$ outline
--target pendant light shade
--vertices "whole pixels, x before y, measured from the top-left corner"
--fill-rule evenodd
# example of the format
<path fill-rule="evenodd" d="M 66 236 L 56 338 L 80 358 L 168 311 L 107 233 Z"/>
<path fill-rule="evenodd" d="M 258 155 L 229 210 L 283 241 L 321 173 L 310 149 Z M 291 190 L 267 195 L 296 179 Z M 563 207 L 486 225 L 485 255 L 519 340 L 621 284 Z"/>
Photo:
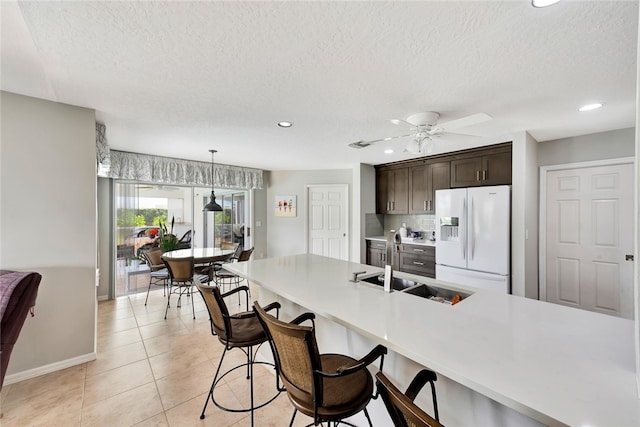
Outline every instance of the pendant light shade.
<path fill-rule="evenodd" d="M 218 150 L 208 150 L 212 153 L 211 170 L 212 189 L 211 191 L 210 200 L 208 204 L 204 206 L 203 211 L 207 212 L 208 211 L 221 211 L 224 209 L 220 205 L 216 203 L 216 199 L 214 191 L 214 154 Z"/>

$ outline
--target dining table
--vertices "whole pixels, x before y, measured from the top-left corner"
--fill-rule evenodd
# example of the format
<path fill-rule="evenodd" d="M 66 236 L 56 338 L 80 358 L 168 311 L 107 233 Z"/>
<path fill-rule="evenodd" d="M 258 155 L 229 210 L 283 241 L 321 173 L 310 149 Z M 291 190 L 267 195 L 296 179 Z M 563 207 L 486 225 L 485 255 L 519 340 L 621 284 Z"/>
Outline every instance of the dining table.
<path fill-rule="evenodd" d="M 235 251 L 230 249 L 223 249 L 212 247 L 205 247 L 201 248 L 194 248 L 180 249 L 163 253 L 163 258 L 176 259 L 192 257 L 194 258 L 194 264 L 202 264 L 225 261 L 233 255 Z"/>

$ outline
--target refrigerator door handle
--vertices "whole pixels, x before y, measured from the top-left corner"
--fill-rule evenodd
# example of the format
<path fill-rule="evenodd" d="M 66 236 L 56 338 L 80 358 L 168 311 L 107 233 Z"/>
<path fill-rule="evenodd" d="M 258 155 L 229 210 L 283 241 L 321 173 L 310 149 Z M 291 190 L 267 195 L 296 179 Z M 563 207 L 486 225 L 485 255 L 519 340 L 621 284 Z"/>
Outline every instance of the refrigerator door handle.
<path fill-rule="evenodd" d="M 459 237 L 461 240 L 460 244 L 461 252 L 461 256 L 464 261 L 466 259 L 466 255 L 465 251 L 466 247 L 466 230 L 461 230 L 462 227 L 466 227 L 466 221 L 461 221 L 461 225 L 460 223 L 458 227 L 459 228 L 458 233 Z M 466 207 L 466 198 L 465 196 L 462 200 L 462 209 L 461 211 L 463 215 L 465 215 Z"/>
<path fill-rule="evenodd" d="M 474 256 L 475 242 L 474 217 L 474 213 L 473 198 L 471 195 L 469 198 L 469 204 L 468 219 L 467 221 L 468 225 L 469 247 L 469 260 L 473 260 Z"/>

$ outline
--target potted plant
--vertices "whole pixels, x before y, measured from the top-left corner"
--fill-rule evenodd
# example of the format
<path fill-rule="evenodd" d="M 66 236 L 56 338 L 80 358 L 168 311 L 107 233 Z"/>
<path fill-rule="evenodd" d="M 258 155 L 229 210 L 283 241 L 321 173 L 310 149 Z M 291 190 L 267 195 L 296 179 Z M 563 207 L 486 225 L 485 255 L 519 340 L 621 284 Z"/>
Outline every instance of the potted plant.
<path fill-rule="evenodd" d="M 174 233 L 174 222 L 176 218 L 172 217 L 171 228 L 170 233 L 167 229 L 167 226 L 160 221 L 159 238 L 159 245 L 163 252 L 168 252 L 179 248 L 179 242 L 177 238 Z"/>

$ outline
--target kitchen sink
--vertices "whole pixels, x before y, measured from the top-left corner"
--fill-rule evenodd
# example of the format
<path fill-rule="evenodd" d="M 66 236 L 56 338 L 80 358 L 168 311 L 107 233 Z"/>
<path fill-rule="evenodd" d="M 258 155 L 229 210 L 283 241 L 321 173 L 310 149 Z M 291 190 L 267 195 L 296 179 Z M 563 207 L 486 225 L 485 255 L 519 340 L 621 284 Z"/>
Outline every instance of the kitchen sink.
<path fill-rule="evenodd" d="M 397 277 L 393 277 L 392 282 L 392 289 L 398 291 L 402 291 L 418 285 L 419 283 L 414 281 Z M 384 286 L 384 275 L 378 275 L 365 278 L 359 280 L 362 281 L 379 286 Z"/>
<path fill-rule="evenodd" d="M 454 304 L 470 296 L 470 294 L 450 289 L 441 288 L 439 287 L 421 284 L 405 291 L 406 293 L 429 299 L 438 302 L 449 304 Z"/>
<path fill-rule="evenodd" d="M 431 285 L 427 285 L 419 282 L 394 276 L 392 282 L 392 286 L 393 290 L 428 299 L 432 301 L 452 305 L 470 296 L 471 294 L 459 291 L 439 287 Z M 380 274 L 360 279 L 359 281 L 382 287 L 384 286 L 384 274 Z"/>

